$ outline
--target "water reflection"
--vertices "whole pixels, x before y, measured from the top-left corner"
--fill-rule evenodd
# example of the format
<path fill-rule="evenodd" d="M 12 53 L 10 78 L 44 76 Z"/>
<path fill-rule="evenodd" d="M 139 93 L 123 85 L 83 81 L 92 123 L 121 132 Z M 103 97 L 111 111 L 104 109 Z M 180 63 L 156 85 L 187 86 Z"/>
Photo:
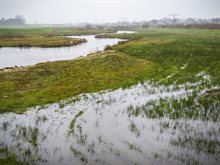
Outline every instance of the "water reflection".
<path fill-rule="evenodd" d="M 212 119 L 214 115 L 211 110 L 207 110 L 195 106 L 193 101 L 195 97 L 204 92 L 205 84 L 210 83 L 209 80 L 202 77 L 198 82 L 179 85 L 164 86 L 155 83 L 147 82 L 133 86 L 127 89 L 120 89 L 113 91 L 105 91 L 98 93 L 88 94 L 62 101 L 58 103 L 32 109 L 21 115 L 11 113 L 0 115 L 0 142 L 1 146 L 17 154 L 20 159 L 27 160 L 32 163 L 41 164 L 118 164 L 122 165 L 135 164 L 202 164 L 219 164 L 220 160 L 220 123 L 218 119 L 214 122 Z M 219 104 L 215 104 L 215 110 L 219 112 L 220 108 Z M 172 117 L 173 111 L 177 111 L 179 115 Z M 191 115 L 190 111 L 197 111 Z M 208 118 L 202 118 L 204 114 Z"/>
<path fill-rule="evenodd" d="M 45 48 L 0 48 L 0 68 L 19 66 L 22 66 L 33 65 L 41 62 L 54 61 L 73 59 L 81 56 L 85 56 L 90 53 L 98 51 L 103 51 L 106 46 L 110 46 L 116 44 L 120 41 L 123 41 L 119 39 L 99 39 L 94 37 L 96 36 L 92 35 L 86 35 L 84 36 L 70 36 L 68 37 L 75 38 L 83 38 L 87 40 L 87 42 L 82 44 L 68 47 Z"/>

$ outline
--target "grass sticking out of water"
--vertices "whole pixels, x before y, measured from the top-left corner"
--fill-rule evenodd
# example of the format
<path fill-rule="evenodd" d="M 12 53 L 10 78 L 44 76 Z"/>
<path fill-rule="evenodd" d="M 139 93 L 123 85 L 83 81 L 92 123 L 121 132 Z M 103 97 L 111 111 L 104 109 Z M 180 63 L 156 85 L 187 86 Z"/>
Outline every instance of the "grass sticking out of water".
<path fill-rule="evenodd" d="M 209 91 L 211 90 L 205 92 L 203 95 L 199 96 L 198 97 L 197 99 L 199 104 L 204 107 L 207 108 L 209 108 L 210 104 L 216 105 L 214 104 L 220 104 L 220 89 L 212 89 L 214 90 Z"/>
<path fill-rule="evenodd" d="M 34 106 L 57 102 L 61 100 L 84 93 L 101 91 L 107 89 L 113 89 L 130 86 L 146 80 L 151 80 L 162 84 L 169 85 L 183 84 L 187 82 L 195 83 L 203 76 L 210 75 L 205 79 L 210 79 L 211 83 L 204 80 L 202 87 L 208 89 L 214 86 L 219 86 L 220 82 L 220 46 L 219 30 L 161 29 L 137 29 L 138 33 L 130 34 L 115 34 L 110 36 L 113 37 L 127 38 L 131 40 L 112 47 L 108 47 L 106 52 L 94 54 L 86 58 L 74 60 L 45 63 L 23 69 L 10 72 L 0 72 L 0 113 L 9 112 L 14 112 L 21 113 Z M 155 117 L 163 115 L 161 111 L 157 111 L 158 113 Z M 212 103 L 208 98 L 207 106 Z"/>
<path fill-rule="evenodd" d="M 220 142 L 216 139 L 209 139 L 206 137 L 202 137 L 202 135 L 194 137 L 195 136 L 184 135 L 182 136 L 178 136 L 177 138 L 173 139 L 172 138 L 170 143 L 175 146 L 178 146 L 182 148 L 188 148 L 193 149 L 200 153 L 201 152 L 208 154 L 216 154 L 220 153 Z"/>
<path fill-rule="evenodd" d="M 28 165 L 30 164 L 20 161 L 18 161 L 15 156 L 11 155 L 13 156 L 8 156 L 4 158 L 0 158 L 0 164 L 3 165 Z"/>
<path fill-rule="evenodd" d="M 140 132 L 137 127 L 135 123 L 132 121 L 129 127 L 131 132 L 134 133 L 138 138 L 140 136 Z"/>
<path fill-rule="evenodd" d="M 34 128 L 33 130 L 32 128 L 31 135 L 31 141 L 30 141 L 33 146 L 36 147 L 37 145 L 38 134 L 39 132 L 38 128 Z"/>
<path fill-rule="evenodd" d="M 39 132 L 38 128 L 34 127 L 36 128 L 27 127 L 29 128 L 27 128 L 23 126 L 17 126 L 18 130 L 18 133 L 22 139 L 23 139 L 29 143 L 32 144 L 33 147 L 37 147 L 37 143 Z"/>
<path fill-rule="evenodd" d="M 138 146 L 134 144 L 128 143 L 130 142 L 125 142 L 126 145 L 127 143 L 129 150 L 133 150 L 133 151 L 141 153 L 142 152 L 139 146 Z"/>
<path fill-rule="evenodd" d="M 0 165 L 28 165 L 30 164 L 22 161 L 19 161 L 16 157 L 16 156 L 10 153 L 7 148 L 4 148 L 0 147 Z"/>
<path fill-rule="evenodd" d="M 85 112 L 83 111 L 79 111 L 75 116 L 73 120 L 71 122 L 69 127 L 69 131 L 68 134 L 71 135 L 69 134 L 74 134 L 75 129 L 74 131 L 76 121 L 78 117 L 79 117 Z"/>
<path fill-rule="evenodd" d="M 88 163 L 88 160 L 86 156 L 80 151 L 76 149 L 72 146 L 71 145 L 70 149 L 76 158 L 79 158 L 82 162 L 87 163 Z"/>

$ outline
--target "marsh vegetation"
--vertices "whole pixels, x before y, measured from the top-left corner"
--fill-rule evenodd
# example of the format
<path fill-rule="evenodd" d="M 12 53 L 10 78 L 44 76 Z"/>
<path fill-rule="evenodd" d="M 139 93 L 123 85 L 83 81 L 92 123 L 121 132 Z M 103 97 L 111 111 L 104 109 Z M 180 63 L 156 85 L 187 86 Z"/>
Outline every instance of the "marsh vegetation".
<path fill-rule="evenodd" d="M 98 35 L 97 39 L 102 37 L 129 39 L 119 44 L 107 47 L 105 51 L 92 54 L 85 58 L 66 61 L 61 61 L 38 64 L 34 66 L 0 72 L 0 109 L 1 113 L 0 118 L 0 143 L 3 150 L 7 149 L 16 159 L 33 164 L 145 164 L 147 162 L 157 164 L 220 164 L 220 117 L 219 113 L 220 107 L 220 47 L 219 30 L 171 29 L 135 29 L 137 33 L 126 33 Z"/>
<path fill-rule="evenodd" d="M 69 38 L 59 37 L 44 37 L 41 36 L 37 37 L 31 37 L 13 38 L 1 38 L 0 43 L 0 47 L 57 47 L 70 46 L 77 45 L 81 43 L 86 42 L 86 40 L 80 39 Z"/>

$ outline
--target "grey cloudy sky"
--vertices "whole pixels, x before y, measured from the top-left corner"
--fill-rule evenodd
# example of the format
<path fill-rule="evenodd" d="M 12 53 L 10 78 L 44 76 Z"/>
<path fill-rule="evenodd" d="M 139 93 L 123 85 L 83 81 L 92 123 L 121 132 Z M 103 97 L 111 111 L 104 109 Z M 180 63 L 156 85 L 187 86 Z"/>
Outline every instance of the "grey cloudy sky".
<path fill-rule="evenodd" d="M 220 17 L 220 0 L 0 0 L 0 17 L 4 17 L 6 18 L 13 17 L 16 15 L 23 15 L 26 19 L 28 23 L 67 23 L 90 22 L 115 22 L 120 20 L 133 21 L 138 21 L 154 19 L 168 17 L 170 13 L 178 13 L 181 18 L 193 17 L 194 18 L 203 18 Z"/>

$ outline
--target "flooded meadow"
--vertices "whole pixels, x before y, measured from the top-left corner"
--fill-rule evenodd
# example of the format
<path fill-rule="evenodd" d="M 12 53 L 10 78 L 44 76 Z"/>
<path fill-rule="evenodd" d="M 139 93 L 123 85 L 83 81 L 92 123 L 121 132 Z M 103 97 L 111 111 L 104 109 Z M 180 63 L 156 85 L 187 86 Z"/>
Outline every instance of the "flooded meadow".
<path fill-rule="evenodd" d="M 200 72 L 196 76 L 195 82 L 190 82 L 182 84 L 164 85 L 152 81 L 148 81 L 123 89 L 107 90 L 96 93 L 84 94 L 52 104 L 30 108 L 25 114 L 6 113 L 0 115 L 0 139 L 1 157 L 10 153 L 15 154 L 21 160 L 26 161 L 32 164 L 42 165 L 47 164 L 55 165 L 62 164 L 104 164 L 108 165 L 117 164 L 123 165 L 166 164 L 219 164 L 220 160 L 220 124 L 219 115 L 220 105 L 218 101 L 207 107 L 203 106 L 200 99 L 209 89 L 219 89 L 219 86 L 212 86 L 211 77 L 204 72 Z"/>

